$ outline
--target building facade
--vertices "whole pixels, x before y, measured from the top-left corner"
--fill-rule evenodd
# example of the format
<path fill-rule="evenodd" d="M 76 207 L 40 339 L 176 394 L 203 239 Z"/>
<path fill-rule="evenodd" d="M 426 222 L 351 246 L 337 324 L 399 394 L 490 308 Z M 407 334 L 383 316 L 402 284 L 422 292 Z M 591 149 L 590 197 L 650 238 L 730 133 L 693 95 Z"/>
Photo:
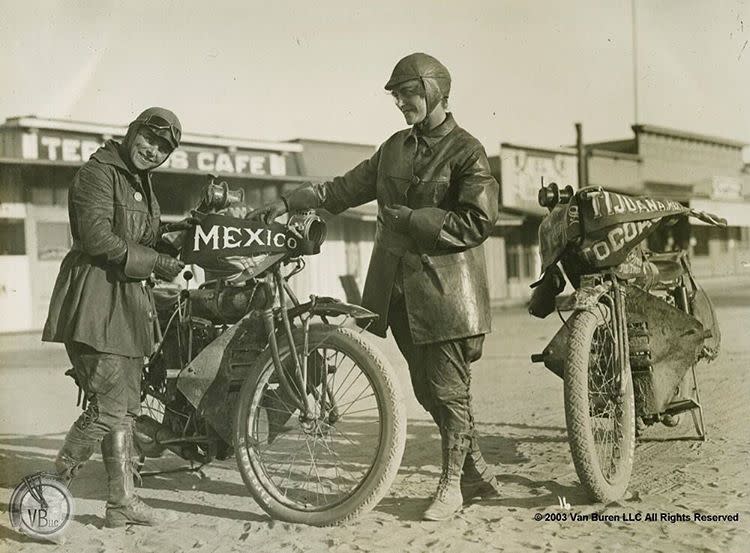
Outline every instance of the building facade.
<path fill-rule="evenodd" d="M 67 192 L 76 170 L 107 138 L 123 138 L 127 127 L 17 116 L 0 125 L 0 312 L 11 316 L 0 317 L 0 333 L 41 330 L 60 263 L 71 244 L 67 207 Z M 694 222 L 676 226 L 652 238 L 654 249 L 686 246 L 691 252 L 697 276 L 748 274 L 750 263 L 750 171 L 742 158 L 743 143 L 646 125 L 633 126 L 634 138 L 586 145 L 589 184 L 627 193 L 667 197 L 726 218 L 730 227 L 721 229 Z M 154 186 L 165 220 L 178 220 L 196 206 L 210 174 L 217 175 L 233 189 L 243 189 L 247 203 L 257 207 L 305 181 L 321 181 L 342 174 L 376 152 L 373 145 L 301 139 L 285 142 L 270 142 L 187 133 L 165 166 L 155 171 Z M 538 227 L 546 211 L 537 205 L 537 193 L 542 182 L 576 186 L 578 175 L 576 151 L 571 148 L 549 149 L 501 143 L 499 156 L 490 157 L 491 169 L 501 185 L 501 217 L 484 245 L 492 304 L 522 301 L 530 296 L 529 284 L 539 277 Z M 321 255 L 307 258 L 307 269 L 293 278 L 292 287 L 301 299 L 313 294 L 352 298 L 352 287 L 362 289 L 373 245 L 377 207 L 374 202 L 328 218 L 328 236 Z"/>
<path fill-rule="evenodd" d="M 634 125 L 631 139 L 588 144 L 585 148 L 589 186 L 600 186 L 628 194 L 674 199 L 688 206 L 726 218 L 729 227 L 717 228 L 692 219 L 663 230 L 650 238 L 649 247 L 661 251 L 683 247 L 689 250 L 696 275 L 702 277 L 750 274 L 750 171 L 743 159 L 743 143 L 731 140 L 649 125 Z M 499 156 L 490 158 L 494 173 L 501 183 L 501 209 L 521 218 L 521 224 L 503 235 L 505 251 L 505 275 L 509 297 L 526 298 L 530 295 L 529 284 L 538 278 L 540 269 L 537 232 L 545 211 L 537 205 L 537 193 L 542 182 L 577 187 L 578 171 L 576 151 L 572 148 L 546 149 L 502 143 Z"/>
<path fill-rule="evenodd" d="M 745 264 L 750 264 L 750 173 L 743 159 L 744 143 L 716 137 L 649 125 L 634 125 L 632 139 L 592 144 L 588 148 L 589 181 L 591 185 L 600 185 L 633 194 L 641 194 L 674 199 L 687 206 L 723 217 L 729 222 L 726 228 L 710 226 L 694 219 L 654 237 L 651 245 L 660 249 L 683 246 L 690 250 L 693 267 L 698 277 L 750 274 Z"/>

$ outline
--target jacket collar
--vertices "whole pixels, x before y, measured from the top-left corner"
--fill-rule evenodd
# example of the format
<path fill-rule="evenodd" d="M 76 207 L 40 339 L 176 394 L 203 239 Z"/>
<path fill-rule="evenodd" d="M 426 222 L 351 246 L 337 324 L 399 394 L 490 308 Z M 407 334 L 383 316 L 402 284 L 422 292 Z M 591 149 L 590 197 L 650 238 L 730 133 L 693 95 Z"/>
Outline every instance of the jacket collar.
<path fill-rule="evenodd" d="M 452 113 L 448 112 L 446 116 L 445 120 L 438 126 L 423 133 L 416 125 L 412 126 L 407 135 L 405 141 L 413 138 L 417 143 L 421 138 L 428 146 L 432 146 L 448 134 L 458 126 L 454 119 Z"/>

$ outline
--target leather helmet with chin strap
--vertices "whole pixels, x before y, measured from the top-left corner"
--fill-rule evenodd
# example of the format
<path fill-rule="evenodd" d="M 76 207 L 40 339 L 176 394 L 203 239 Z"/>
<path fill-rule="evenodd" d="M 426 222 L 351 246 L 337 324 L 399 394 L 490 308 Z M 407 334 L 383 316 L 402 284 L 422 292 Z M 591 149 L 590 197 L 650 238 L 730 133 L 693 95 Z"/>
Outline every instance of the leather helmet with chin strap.
<path fill-rule="evenodd" d="M 410 80 L 419 79 L 423 84 L 426 96 L 427 112 L 431 113 L 438 103 L 449 96 L 451 79 L 448 69 L 437 59 L 425 53 L 413 53 L 401 59 L 394 68 L 390 78 L 385 86 L 385 90 L 392 90 L 402 83 Z"/>

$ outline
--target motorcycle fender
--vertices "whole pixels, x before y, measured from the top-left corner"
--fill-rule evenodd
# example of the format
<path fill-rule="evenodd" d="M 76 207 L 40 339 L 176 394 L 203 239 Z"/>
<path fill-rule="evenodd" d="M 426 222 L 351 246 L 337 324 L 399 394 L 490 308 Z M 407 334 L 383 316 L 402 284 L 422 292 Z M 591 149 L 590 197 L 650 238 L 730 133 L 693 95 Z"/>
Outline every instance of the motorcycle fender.
<path fill-rule="evenodd" d="M 351 317 L 358 321 L 373 320 L 378 318 L 377 314 L 361 306 L 347 303 L 330 297 L 315 297 L 314 300 L 299 305 L 289 310 L 289 317 L 292 319 L 306 313 L 323 317 L 328 316 L 332 317 L 344 315 Z"/>
<path fill-rule="evenodd" d="M 570 333 L 567 325 L 563 325 L 542 352 L 542 357 L 545 367 L 559 377 L 563 377 L 565 360 L 568 353 Z M 603 295 L 611 288 L 611 283 L 603 283 L 593 286 L 583 286 L 576 290 L 572 295 L 564 297 L 564 301 L 560 302 L 557 307 L 564 311 L 582 311 L 594 309 Z"/>
<path fill-rule="evenodd" d="M 570 300 L 572 304 L 571 307 L 573 311 L 585 311 L 594 309 L 597 305 L 602 296 L 606 294 L 611 288 L 611 282 L 605 282 L 592 286 L 583 286 L 577 289 Z"/>

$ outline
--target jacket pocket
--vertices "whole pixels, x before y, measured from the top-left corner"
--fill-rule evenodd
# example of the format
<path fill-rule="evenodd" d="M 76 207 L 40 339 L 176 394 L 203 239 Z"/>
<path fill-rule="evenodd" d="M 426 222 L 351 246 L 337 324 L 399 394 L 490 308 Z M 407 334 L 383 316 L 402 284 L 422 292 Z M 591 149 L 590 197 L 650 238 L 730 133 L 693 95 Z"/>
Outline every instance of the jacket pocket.
<path fill-rule="evenodd" d="M 462 291 L 465 279 L 469 277 L 468 272 L 468 265 L 463 254 L 459 253 L 439 256 L 431 256 L 424 254 L 420 256 L 423 271 L 442 295 L 453 295 Z"/>
<path fill-rule="evenodd" d="M 438 206 L 443 200 L 447 194 L 450 184 L 449 179 L 433 179 L 431 180 L 421 181 L 413 185 L 409 192 L 411 199 L 411 207 L 415 208 L 430 207 Z"/>

